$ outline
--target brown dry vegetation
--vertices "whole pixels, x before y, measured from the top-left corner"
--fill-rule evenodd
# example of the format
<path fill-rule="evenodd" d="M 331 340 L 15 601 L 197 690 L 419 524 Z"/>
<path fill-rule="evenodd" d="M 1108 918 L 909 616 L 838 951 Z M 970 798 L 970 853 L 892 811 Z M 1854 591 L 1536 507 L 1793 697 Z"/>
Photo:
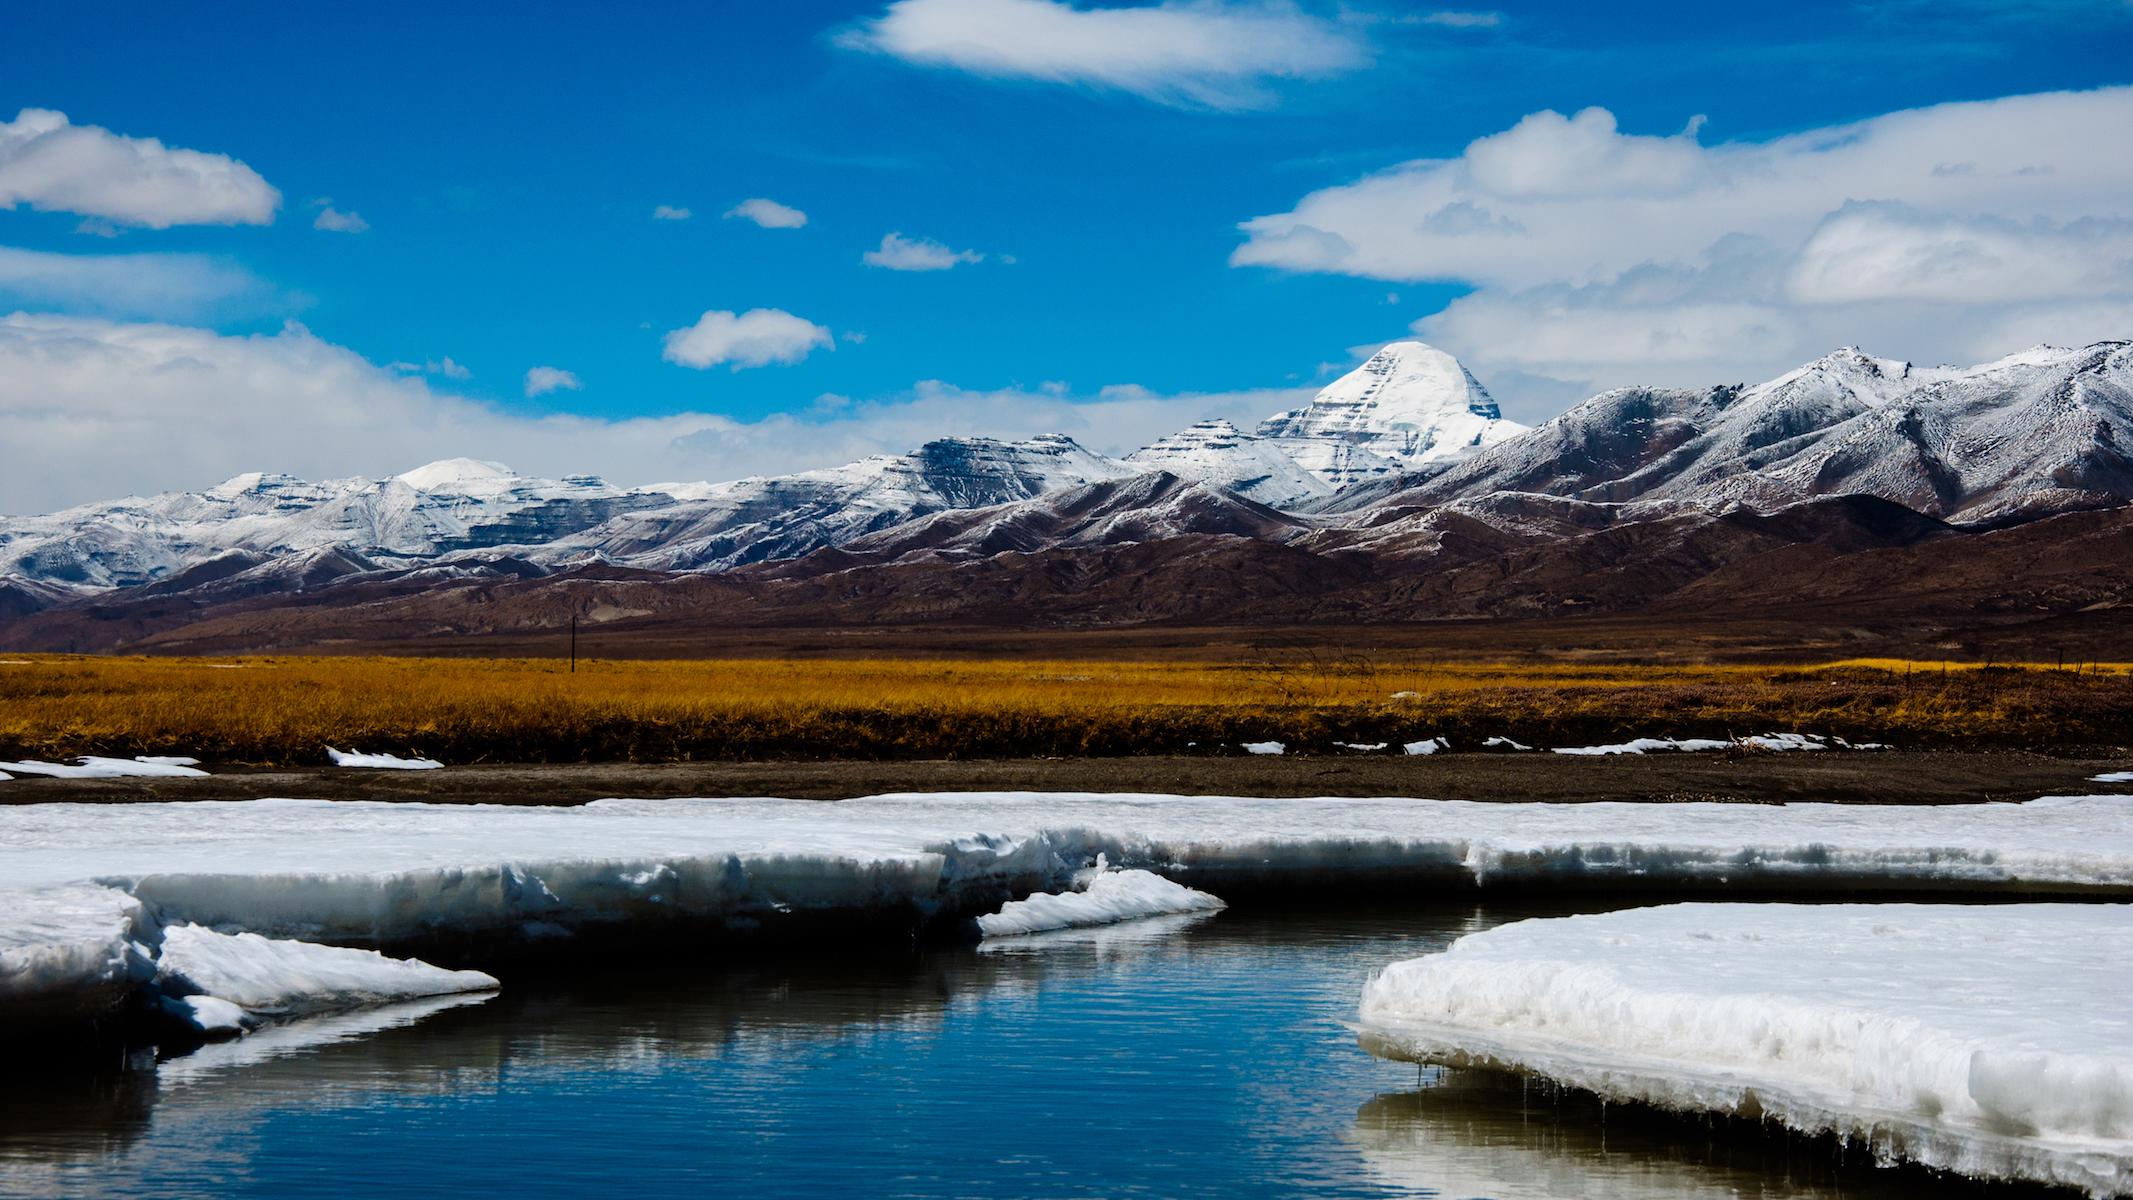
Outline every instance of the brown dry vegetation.
<path fill-rule="evenodd" d="M 1819 666 L 1660 666 L 1437 663 L 1365 656 L 1297 655 L 1231 663 L 870 659 L 585 662 L 572 674 L 555 661 L 261 656 L 228 660 L 46 656 L 0 662 L 0 758 L 186 753 L 225 763 L 292 765 L 322 762 L 324 745 L 430 755 L 455 763 L 506 762 L 958 758 L 1234 752 L 1242 740 L 1280 739 L 1296 750 L 1330 749 L 1335 741 L 1395 743 L 1444 734 L 1464 749 L 1496 734 L 1539 745 L 1579 744 L 1631 735 L 1726 736 L 1786 729 L 1913 746 L 2087 747 L 2119 744 L 2133 723 L 2133 668 L 2123 665 L 1946 666 L 1867 659 Z"/>

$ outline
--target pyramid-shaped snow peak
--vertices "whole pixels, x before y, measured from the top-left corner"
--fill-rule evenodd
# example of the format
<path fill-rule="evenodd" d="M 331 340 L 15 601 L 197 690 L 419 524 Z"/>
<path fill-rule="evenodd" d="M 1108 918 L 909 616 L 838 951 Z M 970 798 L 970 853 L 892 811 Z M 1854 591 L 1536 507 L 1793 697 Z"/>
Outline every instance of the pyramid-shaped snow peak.
<path fill-rule="evenodd" d="M 1503 419 L 1497 404 L 1480 382 L 1453 356 L 1416 340 L 1388 343 L 1360 366 L 1327 386 L 1307 406 L 1266 419 L 1258 431 L 1261 437 L 1339 441 L 1409 466 L 1457 458 L 1525 431 L 1525 426 Z M 1353 481 L 1335 477 L 1336 486 Z"/>

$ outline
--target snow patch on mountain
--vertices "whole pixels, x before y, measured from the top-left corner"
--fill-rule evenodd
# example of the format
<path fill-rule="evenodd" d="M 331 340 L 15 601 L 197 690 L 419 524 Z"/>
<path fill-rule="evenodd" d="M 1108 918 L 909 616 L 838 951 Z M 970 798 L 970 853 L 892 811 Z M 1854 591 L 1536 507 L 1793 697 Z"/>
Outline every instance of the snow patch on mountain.
<path fill-rule="evenodd" d="M 1504 419 L 1495 400 L 1471 373 L 1451 355 L 1417 340 L 1389 343 L 1359 367 L 1327 386 L 1305 407 L 1267 418 L 1258 431 L 1264 437 L 1350 444 L 1378 457 L 1410 466 L 1459 458 L 1522 433 L 1527 427 Z M 1320 472 L 1337 487 L 1360 479 L 1347 464 L 1331 463 Z"/>

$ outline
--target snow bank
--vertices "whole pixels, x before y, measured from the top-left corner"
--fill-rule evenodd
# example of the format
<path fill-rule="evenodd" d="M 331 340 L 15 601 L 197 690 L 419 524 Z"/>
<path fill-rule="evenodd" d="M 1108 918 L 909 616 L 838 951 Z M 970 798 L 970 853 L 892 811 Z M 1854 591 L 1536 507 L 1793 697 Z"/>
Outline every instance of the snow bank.
<path fill-rule="evenodd" d="M 659 931 L 691 922 L 750 929 L 806 913 L 918 923 L 966 919 L 1032 893 L 1071 891 L 1076 872 L 1099 856 L 1222 896 L 1257 887 L 1348 893 L 1363 885 L 1403 889 L 1633 887 L 1939 890 L 1951 895 L 2085 894 L 2133 897 L 2133 831 L 2124 797 L 2080 796 L 2011 804 L 1937 806 L 1650 804 L 1509 804 L 1393 799 L 1281 799 L 1081 794 L 898 794 L 832 803 L 768 799 L 608 800 L 574 808 L 287 800 L 107 805 L 0 805 L 0 877 L 13 892 L 0 900 L 0 946 L 39 964 L 37 993 L 100 987 L 135 936 L 153 947 L 157 929 L 195 923 L 224 932 L 389 950 L 450 943 L 538 954 L 605 930 Z M 147 932 L 129 929 L 137 901 Z"/>
<path fill-rule="evenodd" d="M 1105 871 L 1101 862 L 1082 890 L 1062 893 L 1039 893 L 1005 904 L 999 912 L 978 917 L 978 928 L 985 937 L 1020 935 L 1053 930 L 1113 924 L 1142 918 L 1222 909 L 1227 906 L 1218 897 L 1183 886 L 1145 870 Z"/>
<path fill-rule="evenodd" d="M 325 748 L 330 760 L 336 767 L 351 768 L 404 770 L 429 770 L 442 768 L 444 764 L 438 761 L 424 758 L 402 758 L 389 754 L 366 754 L 353 750 L 344 752 L 329 746 Z"/>
<path fill-rule="evenodd" d="M 19 774 L 64 778 L 176 777 L 205 777 L 208 773 L 197 768 L 198 760 L 193 758 L 144 756 L 132 759 L 86 756 L 77 759 L 72 765 L 33 760 L 0 763 L 0 768 Z"/>
<path fill-rule="evenodd" d="M 2126 946 L 2133 945 L 2133 907 L 2121 905 L 1680 905 L 1600 915 L 1525 921 L 1462 938 L 1445 953 L 1395 964 L 1365 986 L 1360 1011 L 1365 1046 L 1388 1057 L 1525 1070 L 1612 1098 L 1779 1120 L 1792 1128 L 1868 1140 L 1879 1154 L 1974 1176 L 2056 1183 L 2102 1196 L 2133 1195 L 2133 1039 L 2128 1038 Z"/>
<path fill-rule="evenodd" d="M 497 979 L 482 972 L 445 970 L 419 960 L 390 958 L 373 951 L 266 938 L 251 933 L 223 934 L 193 923 L 166 928 L 157 962 L 157 983 L 166 993 L 211 996 L 253 1014 L 289 1015 L 461 992 L 491 990 L 499 986 Z"/>
<path fill-rule="evenodd" d="M 1704 752 L 1731 749 L 1736 747 L 1773 752 L 1817 751 L 1835 749 L 1858 751 L 1880 751 L 1892 748 L 1883 743 L 1851 743 L 1840 737 L 1794 733 L 1770 733 L 1745 736 L 1731 740 L 1695 738 L 1676 739 L 1643 737 L 1620 743 L 1593 746 L 1556 748 L 1554 753 L 1585 756 L 1632 755 L 1666 752 Z M 1508 739 L 1500 739 L 1514 748 L 1527 749 Z M 1499 739 L 1491 739 L 1488 744 L 1496 745 Z"/>

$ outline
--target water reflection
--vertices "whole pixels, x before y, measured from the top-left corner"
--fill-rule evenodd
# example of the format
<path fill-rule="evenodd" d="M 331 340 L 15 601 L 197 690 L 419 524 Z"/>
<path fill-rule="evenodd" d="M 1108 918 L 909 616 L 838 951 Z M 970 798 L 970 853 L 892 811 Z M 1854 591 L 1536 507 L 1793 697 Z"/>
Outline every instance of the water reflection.
<path fill-rule="evenodd" d="M 461 1193 L 695 1195 L 1158 1195 L 1784 1197 L 1943 1195 L 1914 1179 L 1856 1172 L 1826 1186 L 1796 1162 L 1760 1159 L 1750 1140 L 1637 1134 L 1620 1119 L 1519 1102 L 1516 1087 L 1461 1074 L 1415 1092 L 1414 1068 L 1364 1056 L 1346 1025 L 1364 978 L 1384 962 L 1440 949 L 1456 936 L 1538 911 L 1438 906 L 1271 914 L 1238 911 L 904 955 L 690 963 L 682 947 L 666 970 L 593 965 L 554 979 L 511 978 L 497 997 L 457 998 L 280 1026 L 240 1042 L 101 1078 L 12 1078 L 0 1092 L 0 1194 L 315 1196 Z"/>

